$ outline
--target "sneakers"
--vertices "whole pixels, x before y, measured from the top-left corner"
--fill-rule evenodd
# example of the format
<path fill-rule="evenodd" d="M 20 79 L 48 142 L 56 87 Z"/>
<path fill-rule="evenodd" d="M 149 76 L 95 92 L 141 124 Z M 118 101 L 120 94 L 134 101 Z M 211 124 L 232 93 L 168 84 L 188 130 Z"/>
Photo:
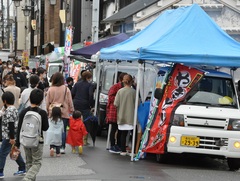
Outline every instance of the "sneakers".
<path fill-rule="evenodd" d="M 56 157 L 60 157 L 62 155 L 60 154 L 56 154 Z"/>
<path fill-rule="evenodd" d="M 26 172 L 25 170 L 21 171 L 18 171 L 13 174 L 15 176 L 23 176 L 27 173 Z M 2 177 L 0 177 L 0 178 L 4 178 Z"/>
<path fill-rule="evenodd" d="M 4 174 L 2 173 L 0 173 L 0 178 L 4 178 Z"/>
<path fill-rule="evenodd" d="M 53 157 L 54 155 L 54 149 L 52 147 L 50 150 L 50 156 Z"/>
<path fill-rule="evenodd" d="M 78 149 L 79 154 L 81 155 L 83 152 L 83 147 L 81 146 L 79 146 Z"/>
<path fill-rule="evenodd" d="M 72 153 L 75 154 L 76 152 L 75 147 L 73 150 L 72 148 Z"/>
<path fill-rule="evenodd" d="M 118 148 L 117 145 L 113 145 L 115 146 L 112 146 L 109 150 L 110 153 L 114 153 L 119 154 L 121 152 Z"/>
<path fill-rule="evenodd" d="M 122 156 L 126 156 L 127 154 L 127 152 L 121 152 L 120 155 Z"/>
<path fill-rule="evenodd" d="M 65 154 L 65 149 L 63 148 L 61 148 L 60 151 L 61 154 Z"/>
<path fill-rule="evenodd" d="M 133 155 L 134 158 L 136 156 L 136 154 L 134 154 L 127 152 L 127 155 L 131 157 Z"/>
<path fill-rule="evenodd" d="M 116 149 L 120 151 L 121 151 L 121 148 L 117 145 L 115 145 Z"/>
<path fill-rule="evenodd" d="M 70 127 L 68 125 L 66 128 L 66 131 L 69 131 Z"/>

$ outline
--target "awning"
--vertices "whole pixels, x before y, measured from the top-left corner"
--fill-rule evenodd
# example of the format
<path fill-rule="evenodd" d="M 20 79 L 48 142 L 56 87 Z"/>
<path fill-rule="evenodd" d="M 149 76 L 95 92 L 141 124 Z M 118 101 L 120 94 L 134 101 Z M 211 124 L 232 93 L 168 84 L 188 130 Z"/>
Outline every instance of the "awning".
<path fill-rule="evenodd" d="M 15 52 L 13 52 L 9 54 L 8 57 L 9 58 L 15 58 Z M 17 52 L 16 56 L 19 58 L 21 58 L 22 54 L 22 52 Z"/>
<path fill-rule="evenodd" d="M 128 39 L 130 37 L 127 34 L 123 33 L 120 34 L 115 36 L 113 36 L 108 38 L 101 41 L 97 42 L 93 44 L 79 49 L 74 51 L 71 51 L 71 55 L 79 55 L 84 57 L 88 59 L 90 59 L 92 55 L 97 53 L 102 48 L 104 48 L 109 47 L 124 41 Z"/>
<path fill-rule="evenodd" d="M 96 61 L 89 59 L 86 58 L 82 56 L 75 55 L 74 55 L 67 56 L 71 59 L 74 59 L 81 62 L 86 63 L 96 63 Z"/>
<path fill-rule="evenodd" d="M 72 47 L 72 51 L 74 51 L 78 49 L 83 48 L 83 43 L 75 43 L 77 44 L 73 44 Z"/>
<path fill-rule="evenodd" d="M 132 15 L 135 14 L 140 11 L 155 3 L 159 1 L 160 0 L 138 0 L 121 9 L 116 13 L 109 17 L 101 21 L 106 22 L 118 21 L 123 20 Z"/>
<path fill-rule="evenodd" d="M 54 42 L 49 42 L 47 43 L 46 43 L 43 45 L 42 46 L 43 49 L 50 45 L 53 46 L 54 46 Z"/>

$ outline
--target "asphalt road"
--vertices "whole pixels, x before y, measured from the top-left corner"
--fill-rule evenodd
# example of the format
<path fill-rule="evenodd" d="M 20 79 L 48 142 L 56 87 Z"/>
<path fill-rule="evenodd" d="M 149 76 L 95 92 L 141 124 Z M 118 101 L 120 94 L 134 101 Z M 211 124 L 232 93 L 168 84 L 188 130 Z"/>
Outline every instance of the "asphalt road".
<path fill-rule="evenodd" d="M 141 181 L 146 180 L 153 181 L 233 181 L 240 181 L 240 172 L 229 172 L 225 161 L 212 159 L 203 157 L 185 156 L 173 155 L 167 164 L 160 164 L 156 162 L 154 155 L 148 155 L 146 159 L 135 162 L 131 162 L 129 156 L 122 156 L 110 153 L 106 149 L 106 137 L 98 137 L 96 141 L 96 147 L 88 146 L 84 147 L 83 155 L 73 154 L 71 152 L 71 148 L 67 147 L 65 156 L 64 154 L 59 158 L 56 157 L 52 158 L 49 155 L 49 150 L 48 146 L 45 146 L 42 167 L 37 177 L 37 181 L 113 181 Z M 21 177 L 16 177 L 12 175 L 17 169 L 17 164 L 8 158 L 5 169 L 5 176 L 4 181 L 14 181 L 21 180 Z"/>

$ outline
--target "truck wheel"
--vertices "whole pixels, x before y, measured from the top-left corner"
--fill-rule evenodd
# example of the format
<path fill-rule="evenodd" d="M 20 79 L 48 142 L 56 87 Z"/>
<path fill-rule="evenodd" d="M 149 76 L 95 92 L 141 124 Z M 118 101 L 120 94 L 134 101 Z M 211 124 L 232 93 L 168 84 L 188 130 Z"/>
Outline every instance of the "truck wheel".
<path fill-rule="evenodd" d="M 230 171 L 235 171 L 239 170 L 240 166 L 240 159 L 236 158 L 227 158 L 227 161 L 229 168 Z"/>
<path fill-rule="evenodd" d="M 167 163 L 167 159 L 168 155 L 166 154 L 156 154 L 156 161 L 160 163 Z"/>

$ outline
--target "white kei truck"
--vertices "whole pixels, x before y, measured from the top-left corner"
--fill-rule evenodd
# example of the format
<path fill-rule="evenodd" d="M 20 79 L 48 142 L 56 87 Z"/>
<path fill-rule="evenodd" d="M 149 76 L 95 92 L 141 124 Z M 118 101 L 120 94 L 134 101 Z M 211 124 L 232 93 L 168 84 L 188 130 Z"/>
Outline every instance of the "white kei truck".
<path fill-rule="evenodd" d="M 205 70 L 207 73 L 188 97 L 177 108 L 171 121 L 170 129 L 168 135 L 168 140 L 166 144 L 166 154 L 157 154 L 157 161 L 162 162 L 166 162 L 167 160 L 168 153 L 187 154 L 199 154 L 209 156 L 215 158 L 221 158 L 226 159 L 230 170 L 238 170 L 240 167 L 240 110 L 237 91 L 234 80 L 231 75 L 215 70 Z"/>

